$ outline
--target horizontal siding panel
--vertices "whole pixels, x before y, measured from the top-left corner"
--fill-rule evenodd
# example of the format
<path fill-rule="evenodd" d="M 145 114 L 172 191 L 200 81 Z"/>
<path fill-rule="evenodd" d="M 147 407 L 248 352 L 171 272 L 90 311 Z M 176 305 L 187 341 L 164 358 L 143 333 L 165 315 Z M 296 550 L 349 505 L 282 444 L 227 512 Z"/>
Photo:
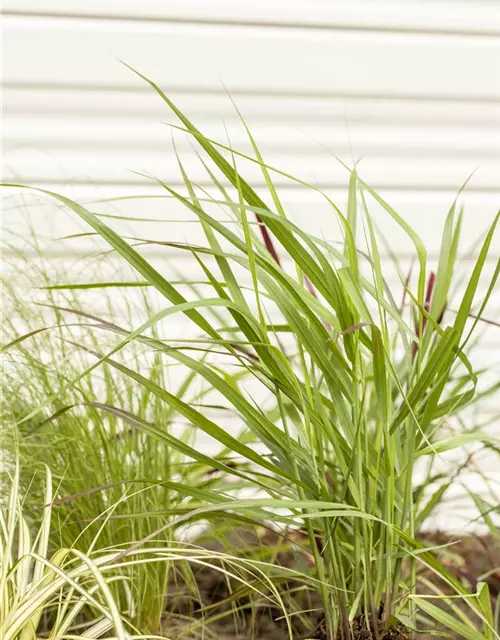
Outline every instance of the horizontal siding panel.
<path fill-rule="evenodd" d="M 352 156 L 356 158 L 368 156 L 423 156 L 429 158 L 436 156 L 467 156 L 473 160 L 500 159 L 500 126 L 496 129 L 457 126 L 444 128 L 426 125 L 415 126 L 408 123 L 397 125 L 350 122 L 345 122 L 295 123 L 274 121 L 253 123 L 248 119 L 252 134 L 262 152 L 284 151 L 299 154 L 301 159 L 322 151 L 322 147 L 328 148 L 332 153 Z M 8 153 L 18 147 L 40 149 L 51 155 L 61 148 L 88 149 L 98 152 L 103 150 L 124 149 L 130 152 L 169 149 L 171 132 L 175 135 L 177 142 L 191 144 L 192 140 L 155 121 L 140 123 L 113 119 L 78 120 L 62 116 L 46 118 L 7 115 L 4 121 L 4 152 Z M 251 146 L 246 133 L 240 122 L 207 122 L 199 118 L 195 125 L 209 138 L 227 143 L 228 137 L 234 149 L 251 154 Z M 165 111 L 163 119 L 168 122 L 174 122 L 176 118 Z"/>
<path fill-rule="evenodd" d="M 420 30 L 426 32 L 442 32 L 475 34 L 500 34 L 500 11 L 493 3 L 475 2 L 473 6 L 462 3 L 453 3 L 453 11 L 446 3 L 386 2 L 330 2 L 326 0 L 310 0 L 306 3 L 296 0 L 256 0 L 252 2 L 236 3 L 225 0 L 212 0 L 209 6 L 203 0 L 185 0 L 181 3 L 167 2 L 160 0 L 143 0 L 139 3 L 135 0 L 91 0 L 72 6 L 65 0 L 45 0 L 42 5 L 36 0 L 4 0 L 4 14 L 67 15 L 92 16 L 164 21 L 184 21 L 220 23 L 246 23 L 263 25 L 295 25 L 303 27 L 329 29 L 338 28 L 380 30 Z"/>
<path fill-rule="evenodd" d="M 385 98 L 290 96 L 245 94 L 240 92 L 235 98 L 237 106 L 245 118 L 251 125 L 272 123 L 294 127 L 297 134 L 303 132 L 305 126 L 324 124 L 328 126 L 341 124 L 344 129 L 353 125 L 378 126 L 428 126 L 435 127 L 432 131 L 444 133 L 457 126 L 463 126 L 462 135 L 467 132 L 466 126 L 472 126 L 473 131 L 488 130 L 495 132 L 500 126 L 500 111 L 498 104 L 478 101 L 457 102 L 447 101 L 445 96 L 440 100 L 410 100 Z M 77 77 L 58 88 L 56 78 L 50 83 L 33 82 L 31 86 L 8 86 L 3 95 L 3 115 L 7 122 L 24 119 L 25 125 L 30 127 L 32 120 L 58 121 L 74 119 L 79 125 L 88 126 L 89 122 L 111 121 L 117 124 L 125 122 L 133 127 L 136 122 L 150 125 L 171 117 L 171 111 L 148 85 L 141 83 L 125 89 L 98 88 L 81 83 Z M 168 90 L 169 97 L 196 122 L 205 124 L 238 121 L 238 116 L 230 99 L 220 91 L 213 93 L 198 91 L 193 87 L 193 92 Z"/>
<path fill-rule="evenodd" d="M 111 254 L 98 253 L 94 256 L 65 258 L 48 258 L 44 264 L 32 259 L 29 273 L 26 272 L 26 263 L 18 258 L 6 256 L 4 274 L 5 281 L 23 287 L 26 302 L 46 301 L 49 294 L 41 289 L 48 284 L 88 283 L 144 281 L 142 277 L 138 275 L 121 260 Z M 79 304 L 87 311 L 108 319 L 112 308 L 114 320 L 126 328 L 138 327 L 157 310 L 170 306 L 169 302 L 151 287 L 107 288 L 78 290 Z M 479 385 L 483 388 L 500 381 L 500 353 L 497 349 L 500 327 L 480 321 L 477 330 L 478 345 L 469 345 L 468 351 L 473 365 L 477 368 L 488 367 L 488 371 L 481 375 Z M 179 288 L 188 299 L 194 297 L 189 285 L 180 283 L 183 279 L 197 282 L 202 295 L 213 298 L 213 289 L 206 284 L 206 277 L 197 265 L 176 260 L 173 255 L 155 255 L 147 257 L 152 266 Z M 170 338 L 192 338 L 199 335 L 200 329 L 185 318 L 182 313 L 161 322 L 160 326 Z M 402 298 L 403 287 L 389 262 L 384 259 L 383 268 L 386 281 L 395 300 L 399 302 Z M 252 283 L 248 271 L 236 267 L 235 272 L 251 307 L 256 303 L 251 292 Z M 483 416 L 500 414 L 497 399 L 493 396 L 481 402 L 480 412 Z M 488 280 L 494 269 L 494 265 L 490 264 L 485 267 L 484 277 L 473 308 L 477 309 L 482 301 Z M 498 321 L 500 301 L 493 296 L 484 313 L 484 318 Z M 459 299 L 451 299 L 443 321 L 445 326 L 453 323 Z M 64 306 L 72 306 L 70 293 L 63 290 L 52 292 L 52 298 Z M 275 321 L 280 321 L 281 315 L 271 301 L 262 299 L 269 317 Z M 366 300 L 376 316 L 375 304 L 368 295 Z M 288 273 L 293 274 L 292 265 L 285 262 L 283 266 Z M 144 304 L 144 294 L 149 302 L 149 309 Z M 409 262 L 402 263 L 402 269 L 409 268 Z M 367 265 L 361 270 L 369 277 Z M 469 328 L 475 320 L 471 318 L 468 323 Z M 38 320 L 43 325 L 43 313 Z M 416 281 L 410 284 L 415 291 Z M 5 290 L 7 309 L 8 291 Z"/>
<path fill-rule="evenodd" d="M 100 86 L 133 86 L 142 82 L 117 61 L 116 57 L 124 59 L 170 90 L 178 88 L 220 89 L 222 81 L 230 91 L 244 90 L 275 93 L 286 92 L 322 95 L 373 95 L 390 97 L 407 96 L 500 101 L 500 79 L 496 73 L 500 57 L 500 40 L 455 38 L 430 35 L 423 44 L 421 36 L 395 33 L 313 32 L 290 28 L 284 29 L 231 26 L 206 26 L 160 23 L 14 17 L 5 15 L 3 23 L 4 55 L 3 85 L 47 82 L 63 84 L 76 80 Z"/>
<path fill-rule="evenodd" d="M 41 253 L 36 253 L 27 246 L 24 251 L 4 252 L 4 274 L 6 278 L 20 277 L 26 282 L 33 280 L 33 287 L 42 286 L 45 273 L 51 282 L 61 283 L 76 282 L 143 281 L 142 276 L 138 275 L 124 260 L 112 251 L 104 251 L 107 246 L 104 242 L 95 242 L 90 251 L 83 253 L 73 251 L 61 254 L 43 250 L 50 247 L 41 240 L 39 249 Z M 183 278 L 206 281 L 206 276 L 185 250 L 179 249 L 170 251 L 166 248 L 152 249 L 144 245 L 137 245 L 139 252 L 145 256 L 152 266 L 169 279 L 178 280 Z M 392 261 L 386 256 L 382 256 L 382 264 L 384 279 L 396 299 L 403 295 L 403 286 Z M 459 267 L 457 296 L 450 301 L 450 314 L 458 308 L 458 297 L 463 290 L 472 269 L 470 261 L 461 259 Z M 486 261 L 478 291 L 474 309 L 478 308 L 483 298 L 496 266 L 497 258 Z M 411 285 L 415 290 L 418 273 L 414 260 L 410 257 L 401 256 L 399 260 L 400 271 L 406 276 L 412 269 Z M 488 317 L 495 321 L 500 322 L 496 316 L 500 311 L 500 299 L 494 292 L 488 306 Z M 243 284 L 252 285 L 248 271 L 235 265 L 234 269 Z M 282 262 L 283 269 L 292 275 L 296 274 L 294 265 L 285 258 Z M 427 266 L 429 270 L 435 270 L 437 266 L 436 258 L 429 257 Z M 33 270 L 32 275 L 24 272 L 27 261 Z M 366 270 L 367 277 L 371 279 L 368 266 L 362 263 L 362 268 Z M 212 266 L 210 258 L 206 256 L 207 265 Z"/>
<path fill-rule="evenodd" d="M 47 294 L 36 289 L 48 284 L 129 282 L 143 281 L 142 277 L 132 270 L 126 262 L 108 249 L 106 243 L 98 242 L 83 255 L 74 249 L 79 240 L 67 241 L 68 251 L 66 255 L 46 253 L 43 261 L 32 253 L 22 259 L 19 254 L 8 254 L 4 256 L 4 277 L 26 292 L 27 299 L 44 300 Z M 135 326 L 147 320 L 147 312 L 142 297 L 146 292 L 153 309 L 163 308 L 167 302 L 152 288 L 108 288 L 78 291 L 78 295 L 85 309 L 109 316 L 108 299 L 113 300 L 112 309 L 121 322 L 132 322 L 127 309 L 130 304 L 135 311 Z M 183 280 L 206 282 L 206 276 L 186 251 L 169 249 L 156 246 L 153 251 L 144 246 L 138 246 L 138 250 L 146 257 L 153 267 L 169 280 L 178 283 Z M 483 350 L 479 350 L 480 358 L 473 362 L 479 367 L 489 365 L 497 367 L 486 374 L 490 383 L 500 379 L 500 353 L 498 349 L 500 326 L 481 322 L 478 328 L 480 336 L 480 345 L 488 347 L 482 358 Z M 465 262 L 457 266 L 454 292 L 450 297 L 444 323 L 452 322 L 473 265 Z M 395 300 L 399 303 L 403 300 L 403 285 L 392 262 L 384 257 L 382 264 L 385 282 Z M 496 266 L 496 260 L 488 260 L 485 266 L 474 302 L 473 310 L 479 309 Z M 412 270 L 410 286 L 415 292 L 418 272 L 415 264 L 409 259 L 400 258 L 399 263 L 403 279 Z M 250 291 L 252 284 L 248 270 L 233 264 L 234 271 L 239 283 L 248 290 L 249 303 L 254 304 Z M 500 298 L 494 294 L 491 298 L 484 313 L 485 318 L 498 322 L 500 310 Z M 283 260 L 283 268 L 293 276 L 294 268 L 289 260 Z M 362 271 L 368 279 L 372 279 L 368 264 L 362 260 Z M 271 317 L 277 319 L 273 304 L 265 302 Z M 212 289 L 200 284 L 203 295 L 213 296 Z M 210 258 L 203 258 L 207 265 L 218 273 L 217 267 Z M 177 327 L 179 320 L 179 316 L 167 322 L 170 329 Z M 192 295 L 188 285 L 180 285 L 181 289 L 189 299 Z M 436 269 L 436 261 L 430 258 L 428 266 L 429 270 Z M 66 292 L 55 293 L 58 299 L 65 300 Z M 378 312 L 372 303 L 371 307 L 376 316 Z M 184 322 L 178 328 L 184 333 Z M 42 240 L 39 245 L 43 249 L 45 245 Z M 158 241 L 163 239 L 160 233 Z"/>
<path fill-rule="evenodd" d="M 19 148 L 11 152 L 4 158 L 4 180 L 19 180 L 31 184 L 52 185 L 63 182 L 115 184 L 142 186 L 146 180 L 132 172 L 140 171 L 155 176 L 172 185 L 179 185 L 182 181 L 175 155 L 167 150 L 168 133 L 165 133 L 165 151 L 135 151 L 131 149 L 118 150 L 60 149 L 57 154 L 47 151 Z M 443 190 L 457 192 L 481 160 L 476 158 L 447 155 L 440 157 L 413 157 L 407 158 L 370 156 L 363 159 L 359 165 L 359 173 L 373 188 L 396 190 Z M 285 152 L 266 155 L 266 162 L 271 166 L 321 188 L 346 187 L 349 173 L 327 150 L 320 150 L 320 154 L 307 156 Z M 492 160 L 483 163 L 471 179 L 468 186 L 469 191 L 500 193 L 500 160 Z M 192 152 L 185 160 L 185 167 L 191 179 L 202 185 L 210 184 L 210 179 Z M 245 178 L 258 188 L 266 185 L 258 164 L 240 160 L 237 165 Z M 279 174 L 275 174 L 274 180 L 277 185 L 301 188 L 297 182 Z M 352 162 L 349 157 L 343 157 L 343 161 Z"/>
<path fill-rule="evenodd" d="M 148 188 L 146 180 L 141 188 L 117 188 L 74 186 L 57 183 L 51 188 L 85 204 L 95 212 L 135 219 L 131 220 L 107 220 L 117 231 L 134 236 L 150 238 L 167 238 L 172 241 L 202 243 L 204 237 L 195 215 L 177 200 L 165 197 L 161 189 Z M 20 233 L 19 244 L 26 235 L 29 223 L 44 237 L 60 237 L 84 231 L 88 229 L 72 212 L 62 210 L 49 198 L 28 191 L 4 190 L 4 229 Z M 390 192 L 386 197 L 390 204 L 419 233 L 431 256 L 438 253 L 446 215 L 455 198 L 455 193 L 410 192 Z M 279 191 L 282 202 L 291 220 L 309 233 L 333 241 L 342 237 L 337 217 L 323 197 L 310 191 L 283 188 Z M 465 191 L 459 202 L 464 208 L 461 249 L 464 253 L 492 222 L 498 208 L 498 196 Z M 412 255 L 416 252 L 410 240 L 377 202 L 367 195 L 369 210 L 389 245 L 400 255 Z M 82 252 L 88 250 L 89 244 L 79 240 L 51 244 L 53 250 Z M 330 190 L 328 195 L 342 211 L 346 211 L 346 190 Z M 205 203 L 206 210 L 217 219 L 228 220 L 228 215 L 212 203 Z M 493 239 L 492 258 L 500 256 L 500 229 Z M 95 200 L 119 197 L 131 198 L 107 203 L 99 203 Z M 260 195 L 267 201 L 271 201 L 265 190 L 259 190 Z M 209 195 L 215 198 L 220 196 L 211 188 Z M 144 196 L 138 200 L 130 196 Z"/>

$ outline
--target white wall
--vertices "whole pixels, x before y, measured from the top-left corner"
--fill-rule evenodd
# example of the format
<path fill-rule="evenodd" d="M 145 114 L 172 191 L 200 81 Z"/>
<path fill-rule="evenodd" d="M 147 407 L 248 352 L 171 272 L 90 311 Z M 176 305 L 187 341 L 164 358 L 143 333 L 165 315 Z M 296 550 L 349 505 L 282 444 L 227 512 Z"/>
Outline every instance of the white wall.
<path fill-rule="evenodd" d="M 175 121 L 154 91 L 118 61 L 118 57 L 156 81 L 205 133 L 225 140 L 227 127 L 232 145 L 247 150 L 249 146 L 224 86 L 236 101 L 269 163 L 323 187 L 343 207 L 347 174 L 334 155 L 348 162 L 362 157 L 360 171 L 420 233 L 429 247 L 431 259 L 437 252 L 445 214 L 463 182 L 476 169 L 461 199 L 465 206 L 464 248 L 491 222 L 500 204 L 500 9 L 497 3 L 359 2 L 254 0 L 245 2 L 150 0 L 88 0 L 84 3 L 65 0 L 4 0 L 3 51 L 4 180 L 22 180 L 84 199 L 135 193 L 155 193 L 154 188 L 130 170 L 146 171 L 173 185 L 181 183 L 171 144 L 171 130 L 163 123 Z M 289 214 L 312 231 L 334 237 L 337 230 L 330 214 L 310 192 L 277 177 Z M 46 205 L 27 210 L 35 227 L 60 236 L 83 229 L 77 222 Z M 133 201 L 120 205 L 119 212 L 172 221 L 186 215 L 179 207 L 150 199 L 139 207 Z M 490 367 L 490 379 L 499 378 L 498 328 L 486 330 L 475 364 Z M 194 239 L 189 224 L 144 223 L 133 226 L 136 234 Z M 382 216 L 378 221 L 397 254 L 409 264 L 412 248 Z M 25 222 L 10 195 L 4 208 L 4 228 L 23 232 Z M 49 249 L 65 260 L 88 247 L 84 240 L 51 244 Z M 204 185 L 207 181 L 196 160 L 186 159 L 188 173 Z M 483 405 L 479 419 L 487 419 L 498 411 L 495 402 Z M 242 171 L 257 185 L 263 182 L 255 167 L 245 166 Z M 486 271 L 491 273 L 500 254 L 500 233 Z M 488 315 L 499 319 L 500 294 L 496 291 Z M 189 142 L 179 133 L 175 136 L 181 151 L 189 151 Z M 157 259 L 169 258 L 165 251 Z"/>

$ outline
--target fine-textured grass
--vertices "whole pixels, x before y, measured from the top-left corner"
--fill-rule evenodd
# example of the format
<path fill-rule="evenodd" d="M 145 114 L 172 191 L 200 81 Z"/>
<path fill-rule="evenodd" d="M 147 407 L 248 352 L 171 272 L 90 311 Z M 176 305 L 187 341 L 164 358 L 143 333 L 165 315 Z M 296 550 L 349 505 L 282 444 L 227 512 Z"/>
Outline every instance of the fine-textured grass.
<path fill-rule="evenodd" d="M 105 546 L 103 533 L 109 526 L 116 533 L 116 528 L 104 513 L 94 538 L 84 554 L 81 550 L 82 537 L 69 547 L 53 545 L 54 515 L 57 503 L 54 499 L 52 475 L 46 466 L 44 502 L 40 507 L 39 526 L 33 526 L 33 519 L 20 488 L 19 466 L 17 462 L 6 483 L 6 504 L 0 507 L 0 632 L 5 640 L 34 640 L 40 636 L 55 640 L 70 638 L 135 640 L 170 637 L 170 631 L 178 628 L 183 635 L 189 627 L 190 637 L 198 637 L 197 629 L 204 626 L 203 618 L 187 627 L 185 614 L 181 625 L 174 615 L 169 621 L 169 627 L 164 634 L 159 623 L 155 632 L 139 631 L 132 622 L 135 607 L 147 612 L 147 607 L 132 587 L 131 578 L 142 580 L 147 573 L 138 573 L 137 568 L 167 567 L 183 565 L 219 573 L 246 594 L 255 594 L 276 611 L 283 611 L 282 595 L 275 584 L 298 575 L 296 571 L 281 569 L 261 560 L 238 558 L 224 552 L 200 548 L 195 545 L 163 544 L 159 541 L 153 546 L 130 553 L 126 561 L 117 563 L 123 552 L 119 545 Z M 155 585 L 141 580 L 148 596 Z M 127 595 L 123 603 L 114 598 L 113 592 Z M 184 582 L 184 598 L 189 598 L 189 583 Z M 179 599 L 176 591 L 172 599 Z"/>
<path fill-rule="evenodd" d="M 142 538 L 163 523 L 165 512 L 192 509 L 199 505 L 196 489 L 209 488 L 213 481 L 204 468 L 193 462 L 186 464 L 184 455 L 140 431 L 124 426 L 119 415 L 103 413 L 100 404 L 117 405 L 133 413 L 139 419 L 162 424 L 166 438 L 170 425 L 189 452 L 194 434 L 193 428 L 176 421 L 172 411 L 158 402 L 148 391 L 117 376 L 105 365 L 75 384 L 71 383 L 89 363 L 85 353 L 69 344 L 77 341 L 97 350 L 107 344 L 105 336 L 95 334 L 96 320 L 86 317 L 81 322 L 67 321 L 55 305 L 77 310 L 83 307 L 75 294 L 45 298 L 43 308 L 35 304 L 27 305 L 13 285 L 28 282 L 45 285 L 48 268 L 43 260 L 25 259 L 19 251 L 13 264 L 14 276 L 4 283 L 4 336 L 8 336 L 3 362 L 2 397 L 3 453 L 7 464 L 19 453 L 21 460 L 21 487 L 30 489 L 25 499 L 32 521 L 37 521 L 45 491 L 40 481 L 45 465 L 52 469 L 58 498 L 53 506 L 54 514 L 50 535 L 52 544 L 85 550 L 91 547 L 113 548 Z M 175 580 L 177 571 L 166 562 L 132 565 L 127 572 L 134 604 L 131 620 L 144 632 L 154 632 L 159 628 L 168 580 Z M 129 366 L 148 371 L 148 379 L 158 385 L 166 385 L 170 370 L 136 344 L 121 354 Z M 40 314 L 44 316 L 44 330 L 25 341 L 14 343 L 21 327 L 40 327 Z M 122 610 L 128 609 L 129 595 L 118 581 L 109 586 Z M 191 376 L 175 385 L 177 396 L 181 398 L 190 391 Z M 42 413 L 16 427 L 28 410 L 44 404 Z M 155 538 L 155 544 L 171 542 L 173 533 L 167 531 Z M 193 488 L 192 495 L 186 495 L 185 488 Z M 108 525 L 102 529 L 103 518 L 108 519 Z M 147 298 L 141 297 L 145 307 L 149 304 Z"/>
<path fill-rule="evenodd" d="M 266 165 L 250 133 L 253 158 L 204 137 L 155 84 L 145 79 L 181 120 L 182 125 L 205 154 L 216 195 L 194 185 L 178 159 L 185 186 L 181 193 L 156 178 L 168 203 L 175 199 L 197 217 L 207 239 L 204 247 L 149 238 L 123 238 L 103 218 L 61 194 L 41 190 L 77 216 L 137 273 L 143 285 L 158 292 L 162 306 L 150 310 L 144 294 L 144 322 L 95 314 L 77 304 L 61 304 L 56 295 L 76 295 L 79 284 L 51 290 L 57 329 L 11 341 L 6 353 L 22 353 L 21 370 L 35 377 L 34 394 L 12 409 L 13 436 L 28 464 L 45 459 L 57 475 L 65 496 L 73 496 L 62 510 L 57 534 L 71 542 L 96 535 L 90 528 L 82 533 L 82 523 L 114 505 L 106 544 L 123 548 L 114 562 L 122 561 L 160 541 L 171 545 L 190 522 L 218 520 L 301 530 L 313 563 L 303 574 L 308 587 L 317 589 L 324 612 L 324 635 L 330 640 L 352 638 L 352 621 L 360 622 L 377 637 L 400 624 L 430 628 L 434 621 L 469 640 L 499 638 L 486 583 L 480 583 L 473 594 L 416 540 L 416 533 L 451 485 L 434 467 L 443 453 L 474 443 L 496 448 L 500 442 L 487 431 L 475 430 L 449 435 L 445 424 L 474 401 L 479 377 L 467 355 L 483 312 L 498 282 L 499 262 L 486 283 L 483 273 L 498 220 L 497 214 L 477 250 L 453 315 L 447 308 L 456 284 L 462 214 L 453 203 L 446 219 L 437 267 L 431 274 L 424 243 L 397 212 L 352 169 L 346 212 L 322 193 L 344 234 L 337 243 L 314 237 L 288 219 L 272 179 L 277 170 Z M 400 292 L 389 289 L 383 272 L 380 238 L 369 208 L 374 201 L 412 241 L 417 261 L 415 286 L 402 272 Z M 161 615 L 169 567 L 143 562 L 134 577 L 138 612 L 133 621 L 153 633 Z M 166 247 L 190 254 L 203 275 L 204 284 L 171 281 L 148 261 L 140 246 Z M 471 616 L 446 614 L 433 600 L 416 594 L 417 567 L 431 568 L 468 606 Z M 162 322 L 173 317 L 186 319 L 195 337 L 178 342 L 161 333 Z M 267 197 L 257 194 L 239 172 L 240 163 L 257 162 L 267 186 Z M 53 360 L 52 374 L 35 346 L 58 339 L 66 368 Z M 121 298 L 129 283 L 102 286 L 110 300 Z M 214 203 L 223 209 L 236 224 L 225 224 L 212 214 Z M 191 425 L 185 438 L 170 427 L 179 418 Z M 415 486 L 415 466 L 425 462 L 424 482 Z M 227 426 L 233 418 L 244 427 L 236 437 Z M 217 442 L 219 454 L 199 443 Z M 174 366 L 176 385 L 164 372 Z M 425 490 L 437 482 L 439 488 L 431 497 Z M 318 189 L 287 175 L 303 187 Z"/>
<path fill-rule="evenodd" d="M 15 468 L 14 475 L 6 485 L 10 490 L 7 495 L 7 503 L 0 508 L 0 635 L 5 640 L 35 640 L 42 615 L 47 618 L 51 638 L 62 638 L 72 631 L 84 609 L 87 614 L 86 623 L 77 635 L 89 638 L 97 638 L 107 631 L 112 630 L 117 638 L 124 640 L 131 638 L 124 625 L 121 614 L 109 587 L 111 580 L 102 573 L 102 566 L 106 559 L 103 555 L 98 559 L 92 557 L 92 549 L 87 555 L 74 548 L 64 546 L 50 551 L 50 538 L 52 518 L 52 479 L 48 467 L 46 472 L 44 502 L 40 526 L 34 531 L 30 525 L 23 506 L 23 497 L 19 491 L 19 466 Z M 115 576 L 112 580 L 124 580 L 123 576 Z"/>

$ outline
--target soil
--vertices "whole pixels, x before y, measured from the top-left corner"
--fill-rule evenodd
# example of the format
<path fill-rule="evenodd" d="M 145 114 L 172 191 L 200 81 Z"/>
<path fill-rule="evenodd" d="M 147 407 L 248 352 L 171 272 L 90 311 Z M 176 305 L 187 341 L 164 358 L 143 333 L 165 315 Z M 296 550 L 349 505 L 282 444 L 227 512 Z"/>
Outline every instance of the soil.
<path fill-rule="evenodd" d="M 205 567 L 193 567 L 193 574 L 199 594 L 198 602 L 193 603 L 192 589 L 183 589 L 181 584 L 171 585 L 166 600 L 168 608 L 161 631 L 171 639 L 200 638 L 222 640 L 286 640 L 290 637 L 284 621 L 280 616 L 280 611 L 270 609 L 265 602 L 257 602 L 253 596 L 242 592 L 239 598 L 230 598 L 235 591 L 222 573 L 215 568 Z M 431 547 L 453 543 L 438 554 L 449 571 L 474 591 L 482 574 L 491 573 L 484 580 L 489 584 L 492 600 L 500 593 L 500 538 L 490 536 L 465 536 L 461 538 L 454 537 L 438 532 L 422 534 L 421 539 Z M 306 552 L 293 551 L 291 546 L 281 547 L 281 539 L 276 533 L 264 532 L 260 535 L 243 530 L 234 530 L 224 538 L 229 547 L 243 550 L 240 555 L 245 555 L 245 549 L 257 545 L 261 549 L 268 549 L 268 554 L 261 559 L 284 567 L 300 569 L 312 560 Z M 305 615 L 293 615 L 293 636 L 295 640 L 326 640 L 321 602 L 315 593 L 302 590 L 294 593 L 284 605 L 292 605 L 295 611 L 311 611 Z M 399 625 L 387 631 L 379 624 L 379 640 L 409 640 L 413 636 L 409 630 Z M 361 616 L 354 620 L 351 628 L 354 640 L 374 640 L 375 634 L 368 631 L 365 618 Z M 429 569 L 418 574 L 446 593 L 452 593 Z M 223 551 L 225 544 L 213 538 L 207 538 L 199 541 L 200 546 L 216 551 Z M 285 586 L 293 592 L 301 583 L 289 579 Z M 419 592 L 426 593 L 432 592 L 420 583 Z M 425 634 L 418 634 L 419 640 L 433 637 Z M 440 631 L 429 624 L 427 630 Z M 235 602 L 239 608 L 239 613 L 234 613 Z M 455 637 L 447 629 L 447 638 Z M 499 571 L 492 571 L 497 566 Z"/>
<path fill-rule="evenodd" d="M 422 534 L 421 539 L 431 546 L 450 545 L 440 553 L 440 559 L 447 569 L 457 577 L 467 583 L 475 590 L 478 582 L 483 574 L 489 574 L 484 581 L 488 583 L 492 598 L 496 597 L 500 592 L 500 531 L 498 536 L 473 536 L 469 535 L 463 536 L 451 535 L 440 532 Z M 445 589 L 443 584 L 439 583 L 440 588 Z M 428 571 L 427 578 L 431 577 Z"/>
<path fill-rule="evenodd" d="M 399 625 L 387 631 L 383 630 L 382 623 L 379 628 L 379 640 L 411 640 L 411 631 L 401 625 Z M 352 628 L 352 634 L 355 640 L 374 640 L 375 636 L 372 632 L 368 630 L 364 616 L 360 616 L 354 620 Z"/>
<path fill-rule="evenodd" d="M 431 546 L 450 545 L 439 553 L 439 559 L 447 569 L 451 573 L 473 592 L 477 590 L 477 583 L 481 580 L 488 584 L 493 612 L 495 610 L 496 601 L 500 593 L 500 535 L 492 536 L 473 536 L 469 535 L 461 536 L 451 536 L 441 532 L 433 532 L 422 535 L 421 539 Z M 452 595 L 454 590 L 440 579 L 431 570 L 419 572 L 421 576 L 437 587 L 442 593 Z M 453 602 L 455 606 L 462 610 L 470 619 L 474 619 L 471 609 L 463 600 L 455 598 Z M 419 590 L 421 594 L 434 593 L 420 581 Z M 450 638 L 462 638 L 462 636 L 455 636 L 447 629 Z M 432 635 L 421 635 L 427 640 L 431 640 Z M 482 630 L 479 619 L 477 619 L 477 629 Z M 448 610 L 446 604 L 441 602 L 443 609 Z M 436 630 L 442 631 L 445 630 L 437 625 Z M 435 604 L 441 604 L 436 599 Z"/>

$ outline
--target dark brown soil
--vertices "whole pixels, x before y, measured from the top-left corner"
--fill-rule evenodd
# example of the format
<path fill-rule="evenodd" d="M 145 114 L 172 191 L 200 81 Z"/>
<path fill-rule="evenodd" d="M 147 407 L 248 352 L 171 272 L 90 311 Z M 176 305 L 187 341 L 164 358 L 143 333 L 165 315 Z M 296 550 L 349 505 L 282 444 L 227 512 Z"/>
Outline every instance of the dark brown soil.
<path fill-rule="evenodd" d="M 288 630 L 279 610 L 272 610 L 265 601 L 256 601 L 251 594 L 242 592 L 241 597 L 234 597 L 235 589 L 217 568 L 194 567 L 193 574 L 199 594 L 199 601 L 193 603 L 192 589 L 183 590 L 180 584 L 172 585 L 167 596 L 168 611 L 162 630 L 169 638 L 201 638 L 201 628 L 206 639 L 227 640 L 284 640 L 289 638 Z M 438 532 L 422 534 L 422 540 L 431 547 L 454 543 L 438 554 L 446 568 L 473 591 L 483 573 L 491 572 L 485 580 L 489 585 L 492 599 L 500 592 L 500 539 L 492 536 L 452 538 L 448 535 Z M 266 532 L 259 534 L 242 530 L 233 530 L 225 539 L 225 544 L 212 537 L 198 542 L 206 548 L 218 552 L 226 548 L 242 550 L 242 554 L 253 547 L 270 550 L 268 554 L 264 553 L 262 560 L 290 568 L 302 569 L 311 559 L 307 551 L 294 549 L 293 545 L 283 545 L 282 539 L 277 534 Z M 295 640 L 326 640 L 320 599 L 314 593 L 305 590 L 297 592 L 284 603 L 297 611 L 312 611 L 305 615 L 293 617 L 293 636 Z M 379 640 L 411 640 L 412 632 L 400 625 L 385 631 L 381 622 L 378 632 Z M 368 629 L 364 617 L 360 616 L 353 623 L 351 630 L 353 640 L 375 640 L 375 634 Z M 452 593 L 430 570 L 421 571 L 419 575 L 436 585 L 445 593 Z M 289 580 L 281 586 L 292 591 L 301 583 Z M 420 582 L 419 592 L 429 594 L 429 589 Z M 439 630 L 434 622 L 428 622 L 427 629 Z M 234 613 L 235 603 L 240 608 L 238 613 Z M 454 638 L 450 631 L 446 630 L 449 638 Z M 204 622 L 197 627 L 196 620 Z M 490 571 L 497 566 L 499 571 Z M 424 640 L 427 636 L 418 634 Z"/>
<path fill-rule="evenodd" d="M 379 630 L 379 640 L 411 640 L 411 631 L 401 625 L 396 626 L 385 632 L 381 624 Z M 374 640 L 375 634 L 368 629 L 365 621 L 364 616 L 360 616 L 354 620 L 352 630 L 354 640 Z"/>
<path fill-rule="evenodd" d="M 482 580 L 488 584 L 492 602 L 492 609 L 495 610 L 495 602 L 500 592 L 500 535 L 494 536 L 474 536 L 468 535 L 460 536 L 447 534 L 442 532 L 433 532 L 422 534 L 421 539 L 430 546 L 450 545 L 436 553 L 443 565 L 472 592 L 476 591 L 478 581 Z M 453 589 L 430 570 L 420 570 L 420 576 L 426 579 L 438 588 L 444 594 L 453 595 Z M 455 598 L 453 602 L 455 607 L 460 608 L 470 619 L 474 619 L 471 609 L 463 600 Z M 418 587 L 420 594 L 433 594 L 430 588 L 420 581 Z M 451 612 L 446 602 L 434 600 L 434 603 Z M 451 638 L 462 638 L 445 629 Z M 422 639 L 431 640 L 433 636 L 423 634 Z M 446 631 L 435 623 L 435 631 Z M 478 618 L 476 627 L 481 631 L 481 625 Z"/>
<path fill-rule="evenodd" d="M 420 538 L 430 546 L 449 545 L 446 549 L 437 552 L 438 557 L 448 570 L 475 590 L 478 582 L 482 575 L 489 573 L 484 580 L 489 586 L 490 592 L 493 598 L 500 593 L 500 531 L 498 536 L 473 536 L 469 535 L 461 536 L 447 534 L 440 532 L 424 533 Z M 446 589 L 445 585 L 436 579 L 429 570 L 426 577 L 439 584 L 440 588 Z"/>

